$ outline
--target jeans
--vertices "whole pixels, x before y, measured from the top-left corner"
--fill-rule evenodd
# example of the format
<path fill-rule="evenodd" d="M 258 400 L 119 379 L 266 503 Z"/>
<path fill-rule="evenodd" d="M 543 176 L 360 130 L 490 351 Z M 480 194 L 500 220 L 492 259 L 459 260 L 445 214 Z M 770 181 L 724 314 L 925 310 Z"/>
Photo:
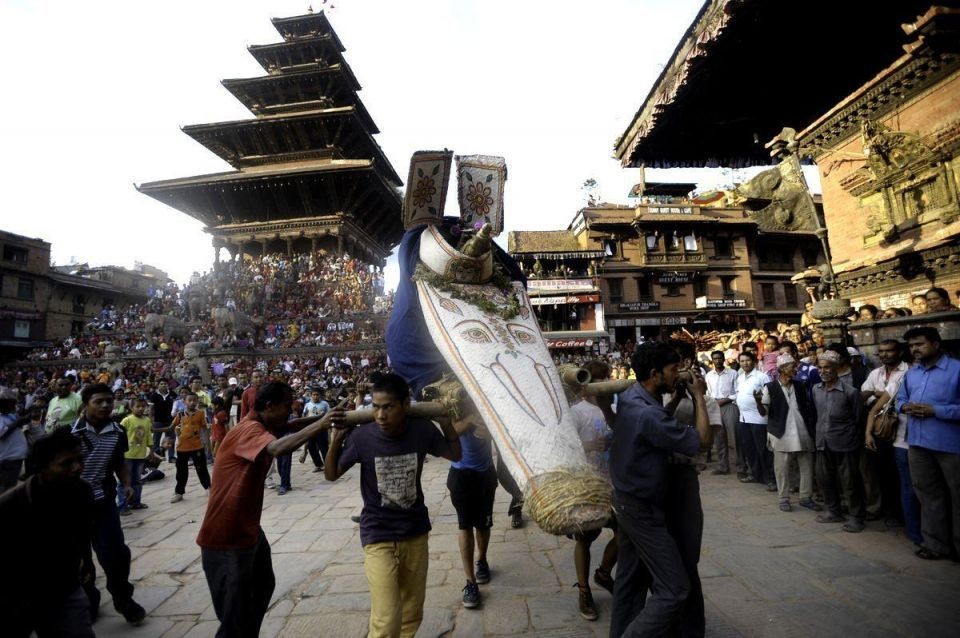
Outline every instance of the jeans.
<path fill-rule="evenodd" d="M 206 462 L 206 453 L 204 449 L 186 452 L 179 452 L 176 461 L 176 480 L 175 493 L 181 495 L 185 493 L 185 489 L 189 473 L 189 462 L 192 458 L 196 473 L 201 485 L 205 489 L 209 489 L 210 485 L 210 478 Z"/>
<path fill-rule="evenodd" d="M 130 480 L 133 493 L 132 499 L 128 503 L 123 489 L 118 489 L 117 504 L 120 511 L 124 510 L 131 506 L 140 505 L 143 484 L 142 479 L 143 470 L 145 463 L 145 459 L 126 459 L 125 464 Z"/>
<path fill-rule="evenodd" d="M 270 547 L 261 529 L 257 544 L 252 547 L 239 550 L 215 550 L 201 547 L 202 564 L 216 615 L 221 624 L 216 634 L 217 638 L 256 638 L 259 634 L 263 619 L 267 611 L 275 586 Z"/>
<path fill-rule="evenodd" d="M 921 506 L 921 527 L 925 547 L 930 550 L 942 554 L 960 553 L 960 454 L 943 452 L 913 446 L 908 449 L 910 472 L 913 486 Z"/>
<path fill-rule="evenodd" d="M 120 609 L 132 599 L 134 587 L 129 581 L 131 553 L 125 542 L 118 511 L 115 501 L 108 497 L 95 502 L 94 507 L 94 521 L 92 546 L 106 577 L 106 587 L 112 596 L 115 607 Z M 88 597 L 91 601 L 99 600 L 99 593 L 96 589 L 95 580 L 95 568 L 92 563 L 84 569 L 91 575 L 85 586 Z"/>
<path fill-rule="evenodd" d="M 865 518 L 865 504 L 859 469 L 861 451 L 838 452 L 825 448 L 817 452 L 817 478 L 823 493 L 826 509 L 835 516 L 842 516 L 841 491 L 848 503 L 849 512 L 852 517 L 861 521 Z"/>
<path fill-rule="evenodd" d="M 280 477 L 280 487 L 290 491 L 291 487 L 292 453 L 276 456 L 277 471 Z"/>
<path fill-rule="evenodd" d="M 772 453 L 767 448 L 767 424 L 757 424 L 740 422 L 741 437 L 744 447 L 744 455 L 752 475 L 759 483 L 774 483 L 774 478 Z"/>
<path fill-rule="evenodd" d="M 899 477 L 900 497 L 907 537 L 915 544 L 920 545 L 923 541 L 921 530 L 921 516 L 920 503 L 913 489 L 908 456 L 908 449 L 895 447 L 894 456 Z"/>
<path fill-rule="evenodd" d="M 371 596 L 371 610 L 368 631 L 369 638 L 414 638 L 422 621 L 429 561 L 428 546 L 428 533 L 409 539 L 371 543 L 363 547 L 364 557 L 364 568 Z"/>
<path fill-rule="evenodd" d="M 619 550 L 610 628 L 610 638 L 665 635 L 679 619 L 691 590 L 691 586 L 678 544 L 668 531 L 665 511 L 653 503 L 617 503 L 615 508 L 619 529 Z M 649 587 L 650 595 L 645 595 Z"/>
<path fill-rule="evenodd" d="M 329 446 L 329 430 L 324 430 L 307 442 L 307 449 L 313 463 L 318 468 L 323 467 Z"/>
<path fill-rule="evenodd" d="M 62 601 L 50 601 L 46 595 L 38 596 L 25 609 L 21 608 L 13 618 L 4 618 L 4 635 L 13 638 L 30 638 L 33 631 L 38 638 L 94 638 L 94 633 L 91 625 L 90 604 L 82 588 L 78 586 L 74 591 L 64 597 Z"/>

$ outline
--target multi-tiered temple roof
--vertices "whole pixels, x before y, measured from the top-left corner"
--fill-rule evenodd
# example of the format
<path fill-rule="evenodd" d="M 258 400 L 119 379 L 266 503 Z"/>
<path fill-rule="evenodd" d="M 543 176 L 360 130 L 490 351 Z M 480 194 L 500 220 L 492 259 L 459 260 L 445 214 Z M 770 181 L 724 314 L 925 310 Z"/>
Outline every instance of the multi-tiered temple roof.
<path fill-rule="evenodd" d="M 288 251 L 330 245 L 376 262 L 383 261 L 402 235 L 401 200 L 397 189 L 403 184 L 373 136 L 379 130 L 356 93 L 362 88 L 343 56 L 344 48 L 323 12 L 271 20 L 285 41 L 248 47 L 251 54 L 269 74 L 261 77 L 223 80 L 223 85 L 257 117 L 251 119 L 185 126 L 183 131 L 235 168 L 231 171 L 141 184 L 138 190 L 203 222 L 214 237 L 214 247 L 249 253 L 276 249 L 276 241 L 285 242 Z"/>

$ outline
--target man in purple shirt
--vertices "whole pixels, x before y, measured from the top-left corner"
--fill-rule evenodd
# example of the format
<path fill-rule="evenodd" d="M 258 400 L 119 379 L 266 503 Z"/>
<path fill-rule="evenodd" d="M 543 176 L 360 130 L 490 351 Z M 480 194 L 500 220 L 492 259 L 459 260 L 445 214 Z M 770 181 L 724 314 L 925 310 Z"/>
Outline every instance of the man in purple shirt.
<path fill-rule="evenodd" d="M 896 409 L 907 416 L 907 438 L 910 470 L 913 485 L 921 506 L 921 527 L 924 543 L 916 552 L 918 557 L 932 560 L 960 554 L 960 361 L 950 358 L 941 351 L 941 338 L 937 330 L 931 327 L 918 327 L 907 331 L 904 337 L 917 364 L 906 371 L 896 398 Z"/>

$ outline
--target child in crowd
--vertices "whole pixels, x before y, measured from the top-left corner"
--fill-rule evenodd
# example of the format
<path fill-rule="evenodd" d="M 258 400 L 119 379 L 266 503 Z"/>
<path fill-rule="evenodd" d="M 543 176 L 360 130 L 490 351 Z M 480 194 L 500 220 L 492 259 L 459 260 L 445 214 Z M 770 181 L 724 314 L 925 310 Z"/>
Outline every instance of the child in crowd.
<path fill-rule="evenodd" d="M 198 399 L 195 393 L 188 391 L 183 398 L 185 409 L 176 414 L 172 423 L 177 436 L 176 450 L 177 454 L 175 494 L 170 503 L 176 503 L 183 500 L 189 469 L 189 463 L 192 458 L 197 476 L 204 490 L 210 488 L 210 479 L 206 462 L 206 455 L 203 445 L 202 432 L 207 429 L 206 411 L 198 409 Z"/>
<path fill-rule="evenodd" d="M 151 455 L 152 431 L 152 420 L 145 415 L 147 403 L 144 399 L 137 397 L 131 401 L 132 412 L 121 421 L 121 425 L 126 433 L 128 442 L 128 448 L 124 455 L 127 472 L 130 478 L 133 494 L 132 498 L 127 499 L 123 490 L 118 490 L 117 500 L 120 516 L 130 515 L 132 510 L 146 509 L 147 505 L 141 503 L 142 483 L 141 479 L 145 460 Z"/>

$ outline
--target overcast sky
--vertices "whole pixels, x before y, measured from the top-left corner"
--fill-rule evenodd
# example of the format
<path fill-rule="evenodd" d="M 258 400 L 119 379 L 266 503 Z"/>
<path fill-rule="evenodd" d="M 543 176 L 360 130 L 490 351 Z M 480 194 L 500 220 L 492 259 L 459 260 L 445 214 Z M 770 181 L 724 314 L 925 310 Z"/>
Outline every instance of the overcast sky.
<path fill-rule="evenodd" d="M 310 1 L 203 0 L 150 2 L 0 0 L 0 56 L 4 61 L 4 89 L 0 107 L 0 174 L 4 179 L 1 229 L 51 241 L 55 263 L 84 262 L 132 266 L 135 260 L 161 267 L 179 282 L 212 265 L 213 249 L 200 223 L 134 190 L 134 183 L 230 170 L 229 166 L 179 130 L 184 125 L 250 117 L 250 113 L 220 85 L 220 79 L 263 75 L 245 46 L 281 40 L 268 19 L 306 13 Z M 622 169 L 611 157 L 613 141 L 629 123 L 703 0 L 595 0 L 588 2 L 522 0 L 328 0 L 312 0 L 314 10 L 324 8 L 347 50 L 345 56 L 364 88 L 359 94 L 382 132 L 377 138 L 400 175 L 405 177 L 412 151 L 448 147 L 456 152 L 504 155 L 509 168 L 505 208 L 506 230 L 565 228 L 584 200 L 580 185 L 589 177 L 598 180 L 602 199 L 623 203 L 639 171 Z M 648 171 L 647 180 L 688 178 L 684 171 Z M 730 173 L 714 173 L 707 181 L 731 180 Z M 451 189 L 447 211 L 456 211 L 455 190 Z"/>

